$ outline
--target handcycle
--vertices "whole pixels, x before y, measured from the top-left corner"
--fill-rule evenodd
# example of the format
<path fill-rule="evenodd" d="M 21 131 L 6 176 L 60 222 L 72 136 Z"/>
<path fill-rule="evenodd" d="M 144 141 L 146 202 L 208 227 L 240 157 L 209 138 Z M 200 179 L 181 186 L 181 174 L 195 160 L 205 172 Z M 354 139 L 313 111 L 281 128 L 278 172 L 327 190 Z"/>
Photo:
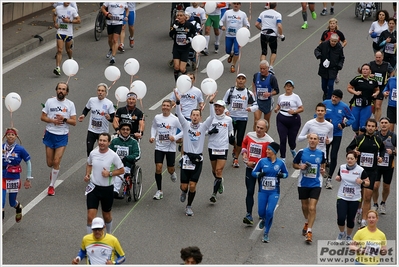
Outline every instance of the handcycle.
<path fill-rule="evenodd" d="M 142 171 L 141 167 L 137 164 L 137 160 L 132 166 L 131 168 L 125 167 L 125 173 L 123 176 L 122 184 L 120 189 L 119 190 L 118 199 L 126 199 L 126 202 L 131 202 L 133 198 L 135 202 L 136 201 L 137 201 L 141 198 L 143 186 L 142 185 Z M 115 178 L 120 180 L 120 177 Z"/>
<path fill-rule="evenodd" d="M 361 16 L 362 22 L 364 22 L 367 16 L 368 17 L 375 17 L 376 13 L 380 10 L 382 9 L 382 3 L 370 2 L 359 2 L 355 4 L 355 16 L 357 17 Z"/>
<path fill-rule="evenodd" d="M 102 3 L 100 3 L 100 9 L 98 13 L 95 21 L 94 34 L 95 40 L 98 41 L 101 39 L 102 33 L 106 27 L 106 18 L 103 13 L 101 9 L 102 5 Z"/>

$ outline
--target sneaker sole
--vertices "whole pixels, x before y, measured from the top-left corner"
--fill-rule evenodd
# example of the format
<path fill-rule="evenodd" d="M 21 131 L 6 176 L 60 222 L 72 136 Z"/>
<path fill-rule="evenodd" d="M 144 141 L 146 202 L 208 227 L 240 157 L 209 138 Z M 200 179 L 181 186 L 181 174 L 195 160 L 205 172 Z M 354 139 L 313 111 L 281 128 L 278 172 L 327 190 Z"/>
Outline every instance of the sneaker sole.
<path fill-rule="evenodd" d="M 22 211 L 23 207 L 20 203 L 20 212 L 16 213 L 15 217 L 16 223 L 19 223 L 22 219 L 23 215 L 22 217 Z"/>
<path fill-rule="evenodd" d="M 267 240 L 262 240 L 263 243 L 269 243 L 271 241 Z"/>
<path fill-rule="evenodd" d="M 162 197 L 158 197 L 160 198 L 154 197 L 152 198 L 155 200 L 160 200 L 164 198 Z"/>
<path fill-rule="evenodd" d="M 244 218 L 243 220 L 243 224 L 244 223 L 248 225 L 253 225 L 253 221 L 248 220 L 250 219 Z"/>
<path fill-rule="evenodd" d="M 217 200 L 216 199 L 213 195 L 210 199 L 210 202 L 215 203 L 216 203 Z"/>

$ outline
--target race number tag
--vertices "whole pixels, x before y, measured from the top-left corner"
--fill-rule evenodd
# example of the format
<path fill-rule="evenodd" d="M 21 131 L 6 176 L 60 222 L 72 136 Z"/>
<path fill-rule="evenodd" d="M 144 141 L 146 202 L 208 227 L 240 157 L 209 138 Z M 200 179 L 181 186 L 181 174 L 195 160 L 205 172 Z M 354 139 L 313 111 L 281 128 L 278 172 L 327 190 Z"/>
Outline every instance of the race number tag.
<path fill-rule="evenodd" d="M 85 195 L 86 195 L 93 191 L 95 187 L 95 186 L 91 181 L 87 186 L 85 191 Z"/>
<path fill-rule="evenodd" d="M 395 87 L 393 90 L 392 88 L 392 93 L 391 97 L 393 101 L 397 101 L 397 90 Z"/>
<path fill-rule="evenodd" d="M 129 155 L 129 147 L 122 146 L 118 146 L 116 152 L 117 155 L 122 159 L 127 156 Z"/>
<path fill-rule="evenodd" d="M 7 192 L 12 193 L 16 193 L 18 192 L 20 180 L 18 179 L 6 179 L 6 188 Z"/>
<path fill-rule="evenodd" d="M 177 34 L 176 37 L 176 44 L 179 45 L 186 45 L 186 35 L 184 34 Z"/>
<path fill-rule="evenodd" d="M 262 150 L 262 145 L 254 143 L 251 143 L 249 149 L 249 153 L 250 157 L 259 158 L 261 158 Z"/>
<path fill-rule="evenodd" d="M 355 194 L 355 188 L 352 186 L 344 186 L 343 189 L 343 193 L 344 197 L 349 198 L 353 198 Z"/>
<path fill-rule="evenodd" d="M 308 167 L 306 172 L 305 175 L 308 179 L 309 178 L 316 178 L 317 172 L 317 168 L 318 170 L 317 164 L 311 164 L 311 165 L 309 168 Z"/>
<path fill-rule="evenodd" d="M 395 44 L 391 43 L 386 43 L 385 47 L 384 52 L 390 54 L 395 54 Z"/>
<path fill-rule="evenodd" d="M 262 189 L 265 190 L 274 190 L 276 186 L 276 184 L 275 177 L 264 177 L 266 178 L 262 179 Z"/>
<path fill-rule="evenodd" d="M 192 163 L 187 155 L 184 155 L 183 158 L 183 162 L 182 169 L 189 170 L 195 170 L 195 166 L 196 168 L 195 164 Z"/>
<path fill-rule="evenodd" d="M 236 29 L 234 28 L 228 28 L 227 31 L 230 35 L 236 35 Z"/>
<path fill-rule="evenodd" d="M 225 155 L 225 150 L 223 149 L 212 149 L 212 155 Z"/>
<path fill-rule="evenodd" d="M 92 128 L 101 128 L 102 126 L 102 120 L 98 119 L 92 119 L 91 124 Z"/>
<path fill-rule="evenodd" d="M 390 166 L 388 165 L 389 163 L 389 154 L 387 153 L 385 153 L 383 158 L 382 162 L 377 164 L 379 166 L 386 167 Z"/>
<path fill-rule="evenodd" d="M 372 153 L 368 153 L 362 152 L 360 158 L 360 166 L 365 167 L 371 167 L 373 166 L 374 158 L 374 154 Z"/>

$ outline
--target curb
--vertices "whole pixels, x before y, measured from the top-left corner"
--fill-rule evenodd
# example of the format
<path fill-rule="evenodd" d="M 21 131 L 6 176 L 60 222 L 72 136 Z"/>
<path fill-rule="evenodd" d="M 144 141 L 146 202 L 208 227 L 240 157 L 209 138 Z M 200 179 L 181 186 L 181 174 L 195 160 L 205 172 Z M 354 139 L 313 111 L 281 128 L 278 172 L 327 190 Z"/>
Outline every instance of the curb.
<path fill-rule="evenodd" d="M 8 50 L 3 53 L 3 64 L 4 64 L 22 55 L 40 47 L 50 42 L 54 42 L 54 36 L 57 31 L 53 28 L 48 30 L 43 33 L 37 34 L 43 38 L 42 42 L 37 38 L 33 38 L 26 42 L 20 44 Z M 81 25 L 85 23 L 93 23 L 93 30 L 94 28 L 94 21 L 99 11 L 94 12 L 90 13 L 81 17 Z"/>

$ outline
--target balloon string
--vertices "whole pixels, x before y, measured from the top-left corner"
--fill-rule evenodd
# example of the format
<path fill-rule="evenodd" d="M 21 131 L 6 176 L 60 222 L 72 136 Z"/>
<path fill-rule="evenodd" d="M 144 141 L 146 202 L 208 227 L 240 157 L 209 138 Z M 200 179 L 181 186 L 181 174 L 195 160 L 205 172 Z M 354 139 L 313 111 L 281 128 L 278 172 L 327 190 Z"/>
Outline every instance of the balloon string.
<path fill-rule="evenodd" d="M 195 76 L 196 77 L 197 77 L 198 67 L 197 63 L 198 63 L 199 54 L 197 51 L 196 55 L 196 59 L 195 63 L 191 63 L 196 65 Z"/>
<path fill-rule="evenodd" d="M 10 112 L 11 124 L 12 129 L 14 127 L 13 122 L 12 113 L 14 112 Z"/>
<path fill-rule="evenodd" d="M 66 83 L 67 85 L 69 81 L 71 77 L 72 76 L 68 76 L 68 81 L 67 79 Z"/>
<path fill-rule="evenodd" d="M 252 4 L 250 1 L 249 10 L 249 16 L 248 21 L 251 21 L 251 11 L 252 7 L 251 9 L 252 5 Z"/>
<path fill-rule="evenodd" d="M 116 107 L 117 110 L 119 104 L 119 100 L 117 100 Z"/>
<path fill-rule="evenodd" d="M 239 54 L 237 62 L 237 73 L 240 73 L 240 61 L 241 57 L 242 47 L 239 46 Z"/>
<path fill-rule="evenodd" d="M 131 85 L 133 81 L 133 76 L 135 75 L 131 75 L 130 84 Z"/>
<path fill-rule="evenodd" d="M 140 100 L 140 105 L 142 109 L 143 110 L 144 110 L 143 107 L 142 99 L 138 99 Z"/>
<path fill-rule="evenodd" d="M 206 95 L 206 100 L 205 98 L 206 102 L 205 100 L 204 103 L 202 107 L 201 111 L 203 111 L 206 105 L 207 101 L 210 96 L 211 95 Z"/>
<path fill-rule="evenodd" d="M 113 81 L 113 82 L 108 88 L 108 90 L 110 90 L 112 86 L 116 83 L 117 80 Z"/>

